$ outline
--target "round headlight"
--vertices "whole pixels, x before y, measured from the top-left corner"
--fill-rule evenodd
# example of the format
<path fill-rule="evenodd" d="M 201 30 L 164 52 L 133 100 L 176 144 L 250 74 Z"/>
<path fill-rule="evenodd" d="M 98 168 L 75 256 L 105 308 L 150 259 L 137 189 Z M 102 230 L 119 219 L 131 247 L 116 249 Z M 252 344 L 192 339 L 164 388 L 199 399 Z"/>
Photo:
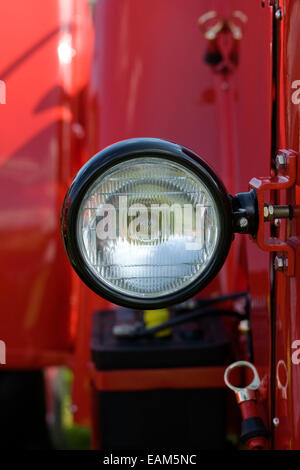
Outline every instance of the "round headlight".
<path fill-rule="evenodd" d="M 139 308 L 159 308 L 186 299 L 204 287 L 217 273 L 226 258 L 232 238 L 231 208 L 228 196 L 222 185 L 206 164 L 190 151 L 175 144 L 157 139 L 131 139 L 108 147 L 90 160 L 77 175 L 70 188 L 65 200 L 62 217 L 63 236 L 68 255 L 78 274 L 94 291 L 117 304 Z"/>

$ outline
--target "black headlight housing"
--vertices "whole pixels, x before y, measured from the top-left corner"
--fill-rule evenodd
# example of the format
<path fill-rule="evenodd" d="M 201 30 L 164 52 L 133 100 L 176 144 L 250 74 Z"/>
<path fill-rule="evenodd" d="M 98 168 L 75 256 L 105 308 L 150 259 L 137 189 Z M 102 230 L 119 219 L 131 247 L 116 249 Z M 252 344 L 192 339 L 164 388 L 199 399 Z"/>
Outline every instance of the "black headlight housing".
<path fill-rule="evenodd" d="M 149 309 L 162 308 L 185 300 L 196 294 L 206 286 L 217 274 L 223 265 L 231 245 L 234 235 L 232 198 L 227 192 L 219 178 L 203 160 L 189 149 L 167 141 L 151 138 L 138 138 L 119 142 L 106 148 L 97 154 L 84 165 L 73 181 L 66 195 L 62 210 L 61 225 L 63 241 L 71 264 L 80 277 L 91 289 L 102 297 L 116 304 L 132 308 Z M 100 280 L 83 257 L 78 241 L 77 230 L 78 216 L 82 201 L 89 189 L 101 175 L 122 162 L 146 157 L 150 162 L 152 158 L 158 158 L 177 163 L 191 172 L 205 184 L 213 198 L 218 215 L 220 235 L 218 245 L 207 267 L 190 284 L 175 292 L 162 296 L 147 298 L 119 292 Z M 239 203 L 235 202 L 234 207 L 238 207 Z"/>

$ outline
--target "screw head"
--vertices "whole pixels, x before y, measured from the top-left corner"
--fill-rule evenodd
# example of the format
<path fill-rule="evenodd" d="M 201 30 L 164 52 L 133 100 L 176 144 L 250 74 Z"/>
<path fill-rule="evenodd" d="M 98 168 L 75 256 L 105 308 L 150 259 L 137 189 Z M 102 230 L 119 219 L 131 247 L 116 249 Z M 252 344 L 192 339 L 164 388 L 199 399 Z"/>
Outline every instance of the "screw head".
<path fill-rule="evenodd" d="M 248 221 L 246 217 L 241 217 L 239 220 L 239 224 L 240 228 L 246 228 L 248 225 Z"/>
<path fill-rule="evenodd" d="M 274 267 L 275 271 L 284 271 L 285 267 L 285 258 L 282 256 L 276 256 L 274 262 Z"/>
<path fill-rule="evenodd" d="M 279 154 L 276 156 L 275 163 L 276 169 L 279 171 L 285 170 L 287 166 L 287 160 L 285 155 L 283 154 Z"/>
<path fill-rule="evenodd" d="M 274 225 L 276 228 L 280 228 L 281 223 L 280 220 L 281 219 L 276 218 L 274 221 Z"/>
<path fill-rule="evenodd" d="M 227 91 L 229 88 L 229 83 L 225 81 L 221 84 L 221 88 L 223 91 Z"/>
<path fill-rule="evenodd" d="M 280 422 L 278 417 L 274 417 L 273 419 L 273 423 L 274 427 L 278 427 L 279 423 Z"/>
<path fill-rule="evenodd" d="M 248 320 L 241 320 L 238 326 L 238 329 L 241 333 L 246 334 L 250 331 L 250 325 Z"/>
<path fill-rule="evenodd" d="M 77 413 L 78 409 L 78 406 L 74 404 L 71 404 L 70 409 L 72 411 L 70 412 L 74 414 Z"/>

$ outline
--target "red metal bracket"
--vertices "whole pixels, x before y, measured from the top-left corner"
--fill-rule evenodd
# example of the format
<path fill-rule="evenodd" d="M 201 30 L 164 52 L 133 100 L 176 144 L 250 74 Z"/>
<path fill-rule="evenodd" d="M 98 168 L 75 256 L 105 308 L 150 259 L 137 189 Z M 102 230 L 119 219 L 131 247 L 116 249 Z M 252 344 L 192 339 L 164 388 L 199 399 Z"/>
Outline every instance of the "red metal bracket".
<path fill-rule="evenodd" d="M 255 190 L 257 195 L 259 216 L 259 222 L 257 236 L 252 240 L 262 249 L 269 252 L 282 252 L 286 254 L 286 259 L 287 263 L 285 273 L 290 276 L 294 276 L 295 272 L 295 260 L 296 258 L 294 246 L 287 241 L 284 241 L 274 237 L 265 238 L 265 224 L 264 215 L 265 193 L 266 191 L 275 190 L 286 190 L 292 188 L 295 184 L 299 184 L 300 180 L 299 175 L 300 165 L 297 165 L 298 153 L 291 150 L 280 150 L 280 154 L 284 155 L 286 159 L 286 165 L 284 169 L 277 171 L 277 175 L 259 178 L 252 178 L 249 184 L 250 188 Z"/>

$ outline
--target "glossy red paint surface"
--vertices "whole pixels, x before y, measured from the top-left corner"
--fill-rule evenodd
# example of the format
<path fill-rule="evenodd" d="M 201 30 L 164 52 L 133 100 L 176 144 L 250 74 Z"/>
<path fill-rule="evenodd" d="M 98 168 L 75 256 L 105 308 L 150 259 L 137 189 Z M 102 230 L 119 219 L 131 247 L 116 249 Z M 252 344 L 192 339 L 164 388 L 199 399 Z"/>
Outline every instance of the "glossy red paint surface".
<path fill-rule="evenodd" d="M 207 161 L 221 177 L 230 192 L 248 191 L 248 183 L 252 176 L 269 175 L 271 123 L 271 47 L 272 29 L 271 12 L 269 8 L 262 8 L 260 1 L 236 0 L 218 0 L 207 2 L 190 0 L 188 6 L 184 0 L 172 0 L 144 2 L 137 0 L 103 0 L 97 3 L 95 15 L 95 48 L 91 78 L 89 86 L 89 118 L 88 123 L 89 153 L 93 154 L 116 141 L 133 137 L 157 137 L 177 142 L 192 149 Z M 269 287 L 268 278 L 270 258 L 249 240 L 237 236 L 228 259 L 218 278 L 201 295 L 208 295 L 243 290 L 249 283 L 252 299 L 255 364 L 268 370 L 270 357 L 268 305 Z M 207 46 L 206 41 L 198 25 L 198 18 L 212 8 L 222 17 L 229 18 L 235 10 L 241 10 L 248 18 L 239 47 L 239 65 L 226 77 L 217 75 L 203 59 Z"/>
<path fill-rule="evenodd" d="M 36 367 L 58 364 L 71 364 L 75 370 L 74 403 L 78 408 L 77 420 L 88 425 L 90 416 L 88 363 L 89 359 L 90 317 L 93 310 L 108 305 L 89 291 L 72 272 L 62 246 L 59 230 L 60 208 L 68 185 L 78 169 L 87 158 L 113 142 L 130 137 L 159 137 L 180 143 L 199 153 L 218 173 L 231 193 L 246 191 L 251 177 L 269 175 L 271 124 L 271 50 L 272 22 L 269 8 L 262 9 L 260 0 L 215 0 L 210 2 L 190 0 L 188 8 L 185 0 L 153 0 L 147 3 L 136 0 L 99 0 L 95 12 L 95 44 L 91 76 L 89 76 L 89 59 L 93 34 L 86 2 L 82 0 L 29 0 L 19 3 L 17 16 L 14 3 L 1 2 L 0 15 L 4 19 L 0 33 L 0 44 L 4 44 L 0 59 L 0 80 L 6 81 L 7 103 L 0 106 L 1 137 L 0 148 L 0 255 L 2 267 L 0 274 L 1 298 L 0 337 L 7 345 L 7 363 L 11 368 Z M 252 300 L 252 318 L 254 337 L 254 362 L 262 370 L 269 371 L 270 358 L 268 295 L 269 256 L 244 237 L 237 237 L 228 260 L 219 276 L 202 295 L 226 293 L 244 289 L 249 284 Z M 203 58 L 207 45 L 198 25 L 198 18 L 212 7 L 222 16 L 227 18 L 235 10 L 241 10 L 248 18 L 239 48 L 239 64 L 227 77 L 217 76 Z M 85 90 L 88 80 L 89 100 L 85 106 Z M 85 146 L 85 129 L 89 147 Z"/>
<path fill-rule="evenodd" d="M 79 0 L 30 0 L 14 2 L 0 2 L 1 25 L 0 38 L 1 49 L 0 64 L 0 79 L 6 84 L 6 104 L 0 104 L 1 139 L 0 144 L 0 257 L 1 261 L 0 284 L 1 293 L 0 338 L 6 342 L 7 368 L 37 367 L 70 362 L 69 353 L 74 349 L 76 317 L 74 292 L 72 285 L 74 277 L 63 249 L 60 234 L 60 211 L 65 192 L 71 179 L 82 164 L 82 140 L 84 136 L 82 107 L 84 90 L 86 85 L 92 38 L 92 29 L 87 2 Z"/>
<path fill-rule="evenodd" d="M 275 437 L 275 449 L 300 449 L 300 403 L 299 399 L 300 381 L 300 365 L 296 363 L 299 358 L 296 350 L 300 348 L 294 342 L 300 339 L 300 320 L 299 316 L 300 302 L 300 281 L 299 270 L 292 278 L 283 273 L 277 273 L 276 278 L 277 293 L 276 300 L 276 388 L 275 415 L 280 421 L 274 431 Z M 279 59 L 278 68 L 279 87 L 277 113 L 278 113 L 277 142 L 278 148 L 287 148 L 299 152 L 300 148 L 299 140 L 300 128 L 299 114 L 300 106 L 299 95 L 297 91 L 300 83 L 295 83 L 300 77 L 299 49 L 300 45 L 300 2 L 295 0 L 285 0 L 281 5 L 283 12 L 283 18 L 279 24 L 278 35 L 279 46 L 278 55 Z M 295 219 L 282 227 L 280 235 L 284 240 L 292 236 L 299 241 L 300 229 L 299 219 Z M 300 189 L 298 184 L 286 194 L 279 194 L 282 202 L 300 204 Z M 296 265 L 300 260 L 300 254 L 296 251 Z"/>

